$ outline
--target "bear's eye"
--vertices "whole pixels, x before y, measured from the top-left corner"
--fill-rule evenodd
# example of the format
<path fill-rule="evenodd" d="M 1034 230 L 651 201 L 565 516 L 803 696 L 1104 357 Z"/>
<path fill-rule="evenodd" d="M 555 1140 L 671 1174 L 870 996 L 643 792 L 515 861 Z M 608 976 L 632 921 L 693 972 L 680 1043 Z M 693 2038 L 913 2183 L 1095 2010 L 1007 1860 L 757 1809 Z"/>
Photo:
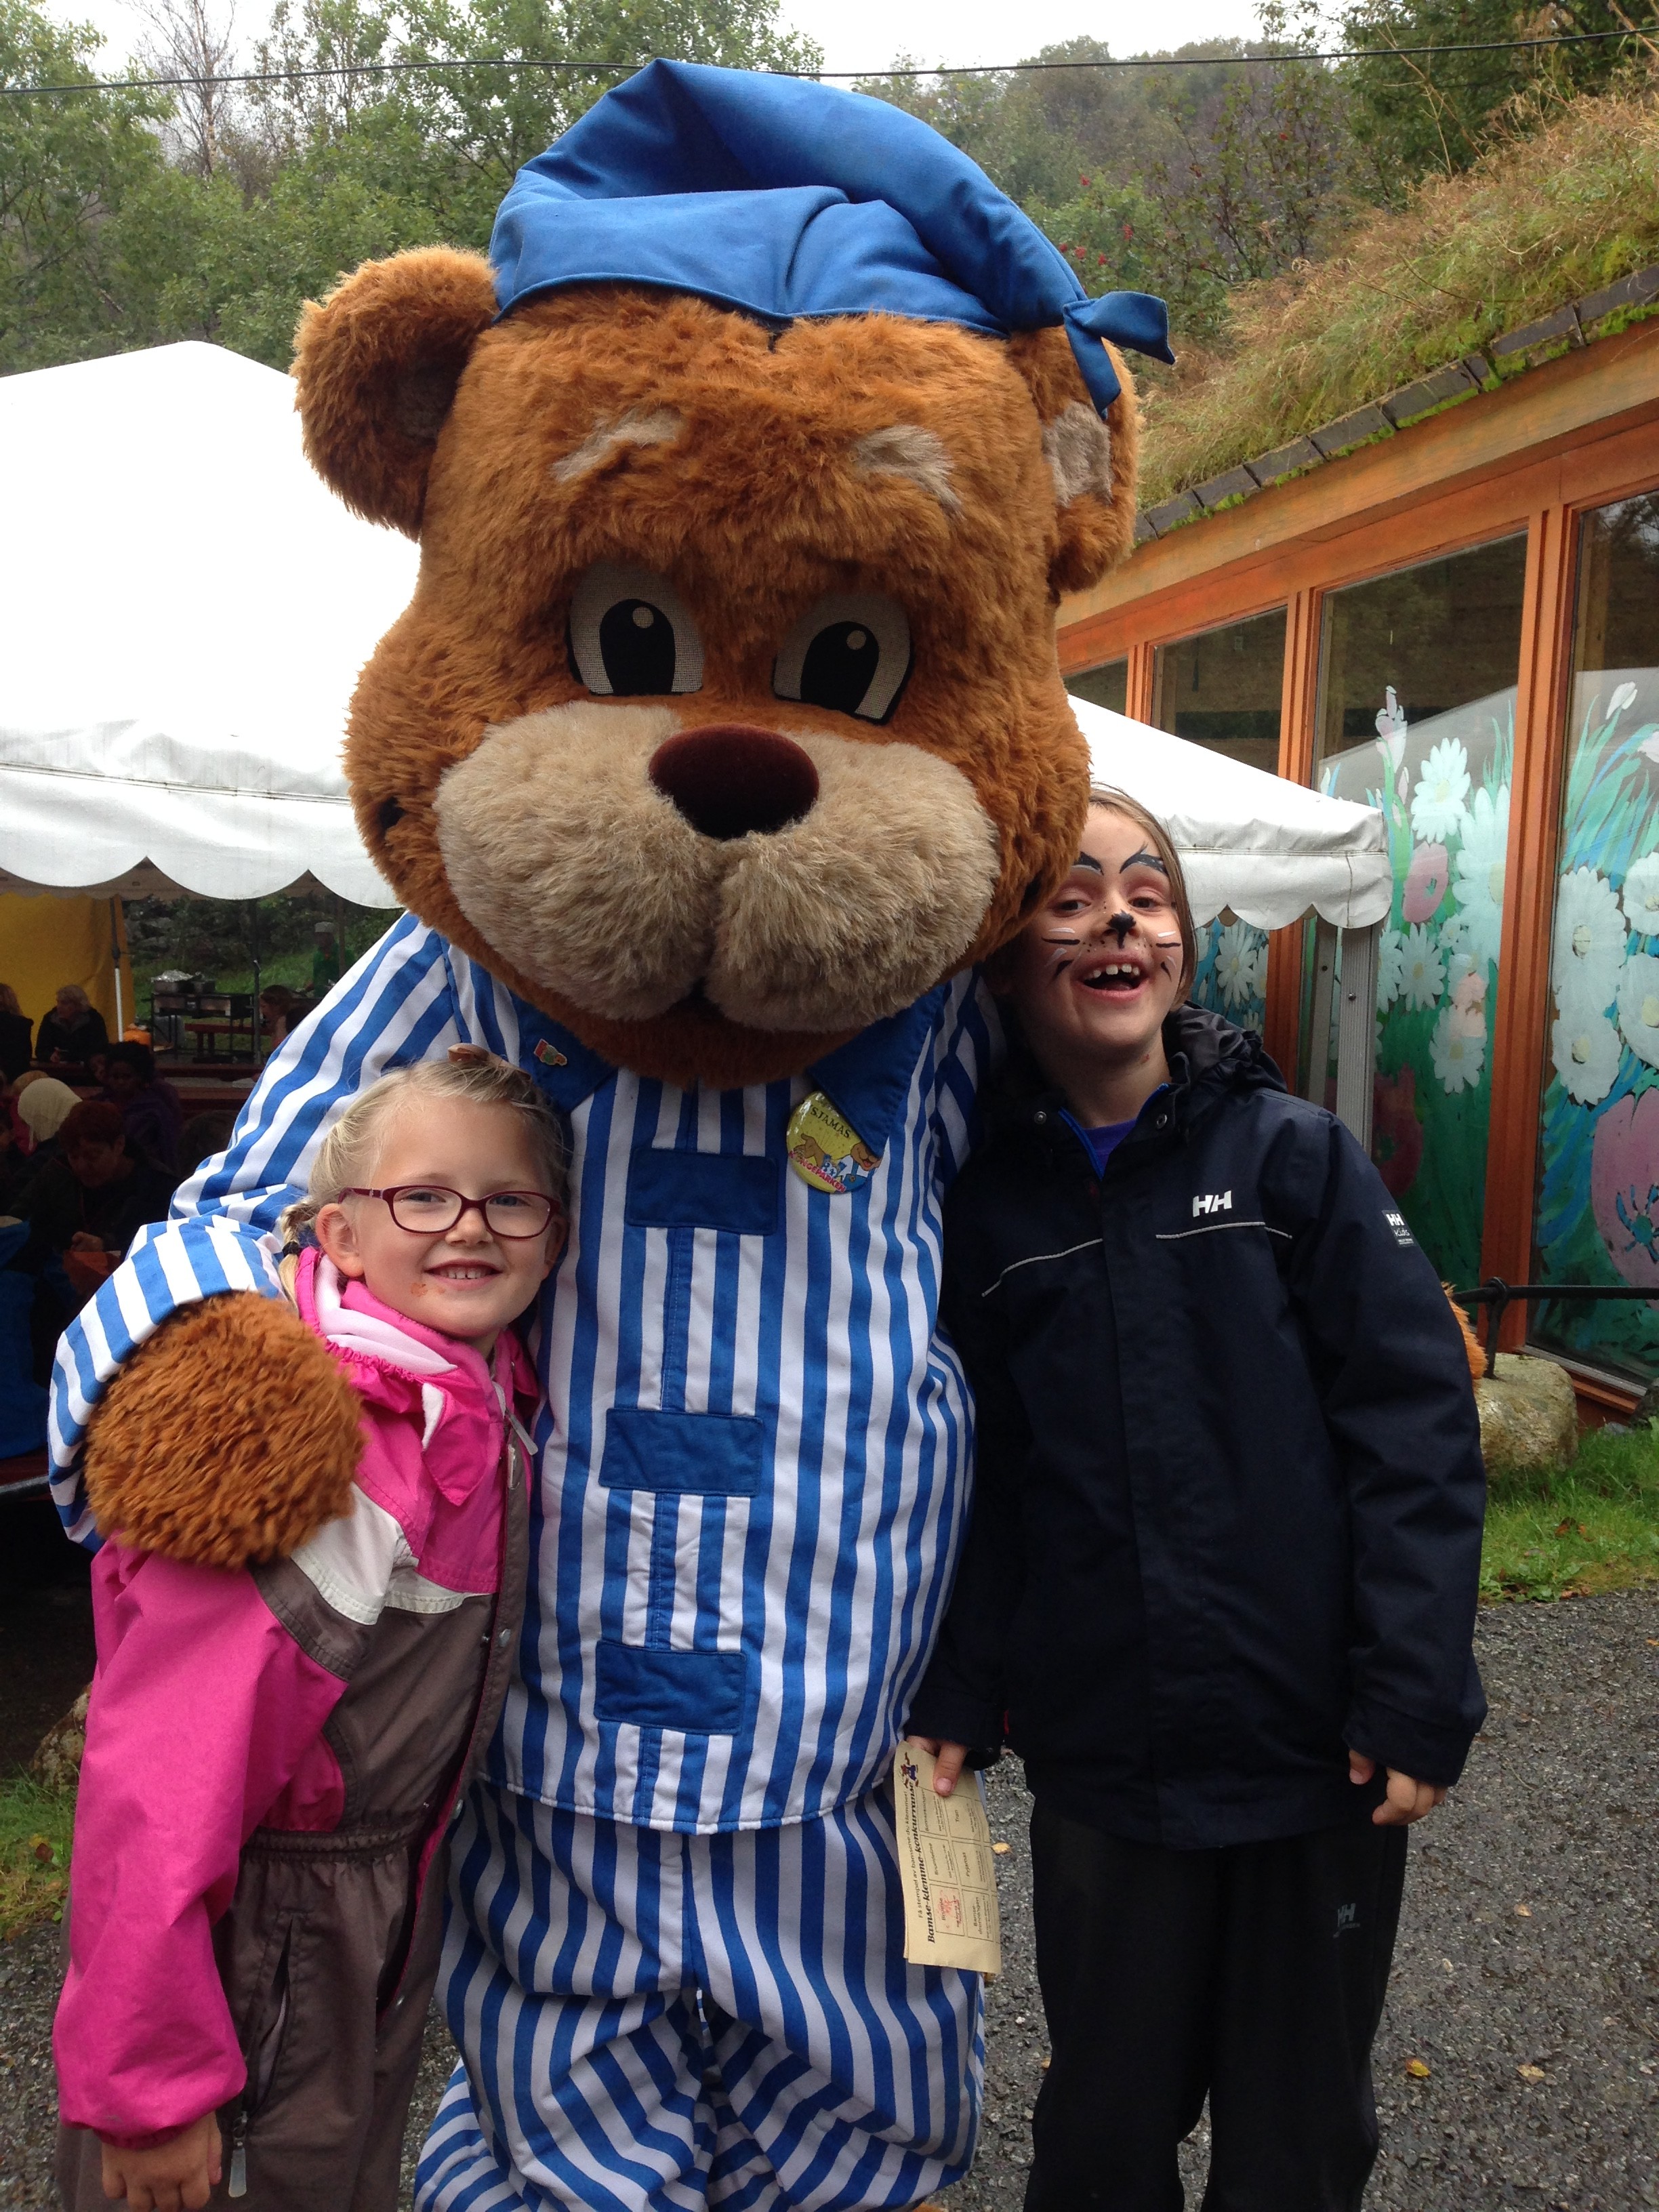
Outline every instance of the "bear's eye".
<path fill-rule="evenodd" d="M 899 603 L 880 593 L 828 595 L 817 602 L 791 630 L 777 656 L 772 675 L 775 695 L 879 722 L 886 720 L 895 707 L 912 663 L 908 622 Z"/>
<path fill-rule="evenodd" d="M 575 586 L 569 612 L 569 652 L 577 678 L 593 694 L 623 696 L 653 696 L 697 691 L 702 684 L 702 647 L 697 628 L 672 582 L 654 573 L 601 562 L 588 569 Z"/>

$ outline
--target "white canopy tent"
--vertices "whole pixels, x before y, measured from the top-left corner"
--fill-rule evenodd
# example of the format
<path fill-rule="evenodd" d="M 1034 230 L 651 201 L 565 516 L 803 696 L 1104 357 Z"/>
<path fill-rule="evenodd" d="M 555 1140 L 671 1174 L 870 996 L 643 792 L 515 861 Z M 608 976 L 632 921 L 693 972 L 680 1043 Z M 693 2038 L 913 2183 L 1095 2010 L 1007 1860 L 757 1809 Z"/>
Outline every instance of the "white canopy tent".
<path fill-rule="evenodd" d="M 360 667 L 413 593 L 418 555 L 410 542 L 353 518 L 306 463 L 289 379 L 220 348 L 188 343 L 0 380 L 0 438 L 9 492 L 0 545 L 0 890 L 192 894 L 238 900 L 319 886 L 366 907 L 397 904 L 358 838 L 339 762 L 348 703 Z M 1338 1109 L 1364 1140 L 1369 1131 L 1376 927 L 1388 913 L 1392 885 L 1382 817 L 1371 810 L 1328 799 L 1074 697 L 1097 778 L 1132 792 L 1170 826 L 1200 923 L 1225 910 L 1262 929 L 1319 916 L 1316 984 L 1326 1009 L 1341 966 Z"/>
<path fill-rule="evenodd" d="M 418 558 L 413 544 L 352 517 L 306 463 L 289 379 L 223 349 L 185 343 L 0 379 L 0 437 L 8 492 L 0 546 L 0 889 L 193 894 L 238 901 L 319 885 L 362 906 L 396 905 L 358 837 L 339 761 L 348 702 L 361 665 L 412 594 Z"/>
<path fill-rule="evenodd" d="M 1136 798 L 1164 823 L 1182 860 L 1195 921 L 1202 927 L 1225 911 L 1262 930 L 1281 927 L 1310 913 L 1316 917 L 1312 1036 L 1328 1036 L 1335 1001 L 1337 1032 L 1337 1113 L 1369 1150 L 1373 1086 L 1377 945 L 1392 901 L 1393 883 L 1384 820 L 1378 811 L 1316 793 L 1074 696 L 1073 714 L 1089 745 L 1094 779 Z M 1326 1057 L 1316 1051 L 1308 1077 L 1308 1095 L 1323 1100 Z"/>

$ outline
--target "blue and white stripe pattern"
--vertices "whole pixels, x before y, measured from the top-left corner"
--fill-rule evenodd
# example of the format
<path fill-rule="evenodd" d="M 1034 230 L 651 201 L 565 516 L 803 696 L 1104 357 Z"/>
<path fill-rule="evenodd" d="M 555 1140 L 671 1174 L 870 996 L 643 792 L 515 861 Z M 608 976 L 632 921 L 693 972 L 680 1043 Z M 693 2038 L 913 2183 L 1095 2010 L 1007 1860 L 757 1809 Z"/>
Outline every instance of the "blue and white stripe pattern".
<path fill-rule="evenodd" d="M 976 2131 L 982 2073 L 978 1977 L 906 1965 L 890 1810 L 882 1792 L 810 1822 L 739 1835 L 672 1837 L 556 1811 L 484 1786 L 471 1792 L 452 1840 L 452 1908 L 441 1989 L 477 2092 L 459 2068 L 420 2156 L 417 2212 L 474 2212 L 579 2207 L 589 2212 L 740 2212 L 787 2205 L 799 2212 L 855 2212 L 913 2206 L 967 2171 Z"/>
<path fill-rule="evenodd" d="M 54 1383 L 52 1441 L 60 1506 L 74 1534 L 92 1536 L 74 1469 L 91 1407 L 121 1361 L 178 1305 L 225 1287 L 274 1291 L 275 1231 L 336 1110 L 386 1069 L 477 1041 L 528 1069 L 568 1115 L 574 1137 L 572 1237 L 541 1306 L 537 1351 L 550 1410 L 542 1419 L 532 1586 L 516 1677 L 489 1763 L 495 1781 L 548 1806 L 659 1829 L 709 1834 L 807 1820 L 866 1794 L 885 1770 L 900 1721 L 933 1644 L 962 1525 L 969 1431 L 967 1392 L 953 1352 L 936 1336 L 942 1191 L 966 1152 L 974 1093 L 994 1042 L 988 1003 L 969 978 L 941 988 L 793 1079 L 739 1091 L 684 1091 L 613 1069 L 415 921 L 402 921 L 274 1057 L 224 1153 L 181 1190 L 169 1224 L 149 1232 L 65 1336 Z M 785 1166 L 784 1129 L 793 1104 L 821 1087 L 879 1158 L 870 1180 L 849 1195 L 817 1192 Z"/>

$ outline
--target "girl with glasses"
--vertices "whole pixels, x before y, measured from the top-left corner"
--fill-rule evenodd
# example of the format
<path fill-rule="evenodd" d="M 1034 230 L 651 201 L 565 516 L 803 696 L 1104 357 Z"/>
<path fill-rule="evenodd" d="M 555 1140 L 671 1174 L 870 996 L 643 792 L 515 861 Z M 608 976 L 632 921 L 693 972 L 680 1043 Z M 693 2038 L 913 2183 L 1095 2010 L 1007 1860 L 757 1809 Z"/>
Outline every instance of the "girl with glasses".
<path fill-rule="evenodd" d="M 472 1047 L 380 1081 L 349 1104 L 318 1150 L 307 1199 L 284 1215 L 284 1282 L 325 1362 L 295 1421 L 344 1418 L 344 1451 L 358 1455 L 348 1509 L 289 1553 L 234 1571 L 139 1551 L 109 1533 L 94 1567 L 99 1655 L 77 1814 L 70 1966 L 54 2032 L 63 2117 L 58 2179 L 71 2212 L 124 2198 L 133 2212 L 170 2212 L 239 2197 L 251 2212 L 393 2212 L 404 2128 L 437 1967 L 445 1830 L 504 1697 L 527 1573 L 526 1480 L 538 1386 L 511 1324 L 532 1303 L 564 1241 L 565 1139 L 530 1077 Z M 235 1421 L 235 1376 L 222 1406 L 181 1409 L 188 1419 Z"/>

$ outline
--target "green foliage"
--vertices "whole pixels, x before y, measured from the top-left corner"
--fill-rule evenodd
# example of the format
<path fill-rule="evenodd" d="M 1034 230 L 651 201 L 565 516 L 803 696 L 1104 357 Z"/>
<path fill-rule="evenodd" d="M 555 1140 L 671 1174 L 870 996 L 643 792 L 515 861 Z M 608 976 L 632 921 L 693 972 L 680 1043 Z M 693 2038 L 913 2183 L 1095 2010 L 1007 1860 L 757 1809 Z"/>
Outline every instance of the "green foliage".
<path fill-rule="evenodd" d="M 1645 1425 L 1620 1434 L 1606 1429 L 1586 1435 L 1571 1468 L 1495 1480 L 1489 1504 L 1483 1552 L 1481 1596 L 1487 1602 L 1519 1599 L 1548 1600 L 1659 1581 L 1659 1430 Z"/>
<path fill-rule="evenodd" d="M 121 343 L 126 316 L 119 221 L 125 208 L 166 174 L 161 150 L 150 125 L 161 111 L 154 100 L 134 95 L 0 100 L 0 369 L 45 367 L 105 351 Z M 46 85 L 88 80 L 100 40 L 89 26 L 58 26 L 24 0 L 0 0 L 0 83 Z"/>
<path fill-rule="evenodd" d="M 212 133 L 189 125 L 189 102 L 132 93 L 74 100 L 0 100 L 0 373 L 190 337 L 207 338 L 286 368 L 299 307 L 362 260 L 417 244 L 486 245 L 495 210 L 515 170 L 652 53 L 734 66 L 811 70 L 820 57 L 811 41 L 781 27 L 774 0 L 281 0 L 254 64 L 280 79 L 236 106 L 216 93 Z M 48 83 L 91 77 L 94 33 L 59 28 L 27 0 L 0 0 L 0 82 Z M 434 65 L 405 73 L 327 78 L 303 71 L 380 62 Z M 446 67 L 459 58 L 499 55 L 520 64 L 494 70 Z M 614 70 L 568 70 L 535 65 L 611 57 Z"/>
<path fill-rule="evenodd" d="M 28 1926 L 60 1920 L 67 1889 L 74 1808 L 74 1793 L 46 1790 L 24 1774 L 0 1779 L 0 1940 L 9 1939 Z"/>
<path fill-rule="evenodd" d="M 1357 146 L 1365 150 L 1376 199 L 1401 204 L 1413 182 L 1428 173 L 1453 173 L 1470 167 L 1489 144 L 1495 125 L 1528 120 L 1579 93 L 1605 89 L 1626 66 L 1632 49 L 1617 38 L 1590 44 L 1427 57 L 1391 53 L 1401 48 L 1422 46 L 1473 46 L 1559 34 L 1618 32 L 1655 21 L 1652 7 L 1634 3 L 1628 11 L 1615 0 L 1559 0 L 1543 14 L 1510 0 L 1357 0 L 1342 18 L 1344 45 L 1368 49 L 1378 58 L 1350 64 L 1345 72 L 1350 126 Z"/>

